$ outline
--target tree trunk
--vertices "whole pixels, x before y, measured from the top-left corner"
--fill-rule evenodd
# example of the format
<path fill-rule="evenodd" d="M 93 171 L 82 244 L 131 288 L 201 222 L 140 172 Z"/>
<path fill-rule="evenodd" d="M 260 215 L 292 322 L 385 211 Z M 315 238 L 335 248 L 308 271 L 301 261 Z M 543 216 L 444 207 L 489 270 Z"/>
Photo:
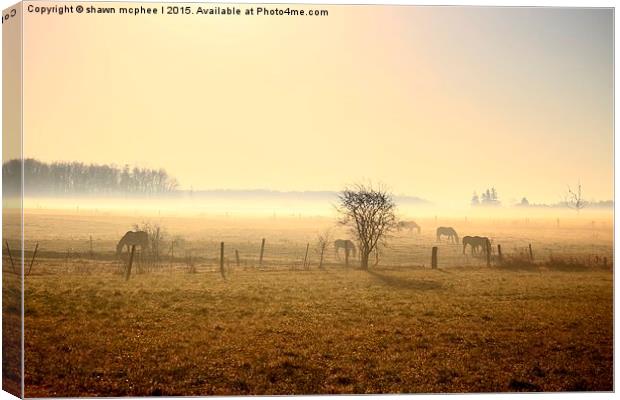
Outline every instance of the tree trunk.
<path fill-rule="evenodd" d="M 365 251 L 361 252 L 360 268 L 366 270 L 368 269 L 369 260 L 370 252 L 366 250 L 363 250 Z"/>

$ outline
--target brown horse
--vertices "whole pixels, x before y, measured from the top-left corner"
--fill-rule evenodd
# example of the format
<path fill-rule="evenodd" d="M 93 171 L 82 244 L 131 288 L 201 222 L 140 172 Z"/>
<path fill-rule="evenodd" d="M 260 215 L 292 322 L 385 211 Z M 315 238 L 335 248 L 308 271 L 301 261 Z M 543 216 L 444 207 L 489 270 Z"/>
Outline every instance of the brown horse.
<path fill-rule="evenodd" d="M 459 243 L 459 239 L 457 234 L 455 230 L 451 227 L 438 227 L 436 232 L 437 242 L 441 241 L 441 236 L 446 236 L 448 237 L 448 241 L 457 244 Z"/>
<path fill-rule="evenodd" d="M 338 239 L 334 241 L 334 247 L 337 257 L 338 255 L 338 250 L 342 248 L 346 253 L 347 251 L 351 252 L 352 257 L 355 258 L 356 252 L 356 247 L 352 241 L 350 240 L 346 240 Z"/>
<path fill-rule="evenodd" d="M 116 252 L 117 256 L 120 256 L 125 246 L 126 246 L 129 252 L 132 246 L 140 246 L 142 253 L 149 249 L 149 240 L 147 232 L 143 231 L 139 231 L 135 232 L 129 230 L 121 239 L 118 243 Z"/>
<path fill-rule="evenodd" d="M 465 254 L 466 247 L 468 244 L 471 248 L 471 254 L 473 255 L 478 253 L 479 247 L 481 253 L 486 253 L 490 246 L 490 241 L 487 237 L 473 236 L 466 236 L 462 238 L 463 250 L 463 254 Z"/>

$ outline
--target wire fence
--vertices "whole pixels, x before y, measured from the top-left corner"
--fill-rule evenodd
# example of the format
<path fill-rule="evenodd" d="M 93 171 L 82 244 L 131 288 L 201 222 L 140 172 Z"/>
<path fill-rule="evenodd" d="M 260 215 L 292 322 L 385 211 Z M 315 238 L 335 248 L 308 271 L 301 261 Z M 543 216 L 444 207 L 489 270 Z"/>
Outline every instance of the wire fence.
<path fill-rule="evenodd" d="M 359 251 L 352 252 L 347 256 L 342 248 L 337 249 L 331 240 L 323 250 L 318 241 L 310 240 L 289 239 L 281 236 L 276 238 L 246 239 L 230 238 L 226 241 L 210 240 L 181 241 L 165 240 L 156 246 L 157 250 L 136 248 L 134 273 L 138 274 L 159 271 L 179 270 L 195 273 L 241 270 L 303 270 L 323 268 L 355 268 L 360 264 Z M 110 272 L 123 274 L 126 270 L 129 257 L 128 251 L 117 254 L 115 241 L 89 238 L 66 240 L 60 244 L 56 241 L 25 242 L 24 251 L 24 270 L 27 275 Z M 450 267 L 484 266 L 488 262 L 485 254 L 475 254 L 468 248 L 464 249 L 462 243 L 450 243 L 444 240 L 438 242 L 434 235 L 413 233 L 391 237 L 387 242 L 370 255 L 370 268 L 430 268 L 432 248 L 436 247 L 439 268 Z M 586 245 L 578 247 L 568 244 L 564 245 L 551 241 L 540 240 L 529 242 L 523 238 L 505 237 L 491 239 L 489 260 L 497 265 L 504 259 L 525 260 L 530 263 L 566 259 L 579 259 L 583 264 L 613 266 L 612 247 L 603 243 Z M 6 241 L 3 250 L 3 271 L 17 273 L 21 270 L 21 250 L 17 241 Z M 503 253 L 499 255 L 498 243 Z"/>

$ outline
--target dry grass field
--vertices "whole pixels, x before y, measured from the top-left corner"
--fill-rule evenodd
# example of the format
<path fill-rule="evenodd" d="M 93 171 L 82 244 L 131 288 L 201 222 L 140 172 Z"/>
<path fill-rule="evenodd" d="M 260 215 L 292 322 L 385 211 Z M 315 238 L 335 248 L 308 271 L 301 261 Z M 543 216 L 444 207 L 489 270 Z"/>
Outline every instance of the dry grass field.
<path fill-rule="evenodd" d="M 383 252 L 379 264 L 368 271 L 346 268 L 330 249 L 325 269 L 318 269 L 314 243 L 317 233 L 334 223 L 325 219 L 158 218 L 170 238 L 181 234 L 185 240 L 172 260 L 166 249 L 158 266 L 137 263 L 129 282 L 122 275 L 122 262 L 114 258 L 115 241 L 140 218 L 108 215 L 63 215 L 39 212 L 26 215 L 26 264 L 36 242 L 40 247 L 32 272 L 25 278 L 25 396 L 271 394 L 531 391 L 612 391 L 613 322 L 612 227 L 610 220 L 562 222 L 558 227 L 555 220 L 437 221 L 455 226 L 459 234 L 488 234 L 503 247 L 506 261 L 501 264 L 495 255 L 490 269 L 483 260 L 463 254 L 460 245 L 439 244 L 439 270 L 429 269 L 430 249 L 435 244 L 433 218 L 422 222 L 422 235 L 400 232 Z M 226 242 L 225 280 L 218 270 L 219 241 Z M 263 266 L 256 265 L 262 237 L 267 241 Z M 310 242 L 309 269 L 302 266 L 306 244 Z M 530 242 L 534 250 L 533 262 L 522 255 Z M 234 248 L 241 252 L 240 266 L 235 265 Z M 91 256 L 89 236 L 93 235 L 93 252 Z M 346 233 L 334 230 L 335 237 Z"/>

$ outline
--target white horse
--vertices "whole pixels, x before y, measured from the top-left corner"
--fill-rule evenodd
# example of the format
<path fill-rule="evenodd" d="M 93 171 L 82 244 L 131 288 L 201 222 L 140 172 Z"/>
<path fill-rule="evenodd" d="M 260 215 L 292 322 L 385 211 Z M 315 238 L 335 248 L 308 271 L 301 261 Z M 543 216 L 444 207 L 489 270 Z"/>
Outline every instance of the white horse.
<path fill-rule="evenodd" d="M 399 230 L 408 229 L 410 233 L 415 229 L 416 229 L 418 234 L 420 234 L 421 230 L 421 228 L 415 221 L 411 220 L 409 221 L 399 221 L 397 225 L 397 230 Z"/>

